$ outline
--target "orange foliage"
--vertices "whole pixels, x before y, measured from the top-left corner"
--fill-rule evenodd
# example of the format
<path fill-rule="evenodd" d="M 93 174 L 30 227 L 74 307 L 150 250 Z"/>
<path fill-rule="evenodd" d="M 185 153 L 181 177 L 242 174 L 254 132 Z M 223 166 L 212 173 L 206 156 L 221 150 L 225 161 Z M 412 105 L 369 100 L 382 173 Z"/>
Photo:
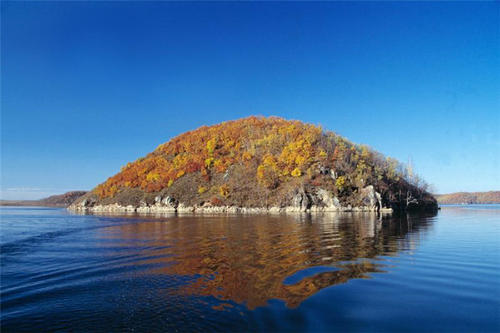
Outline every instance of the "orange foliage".
<path fill-rule="evenodd" d="M 159 146 L 156 150 L 146 156 L 124 166 L 121 171 L 96 188 L 95 192 L 101 197 L 111 197 L 123 187 L 140 188 L 149 192 L 159 191 L 172 185 L 178 179 L 188 174 L 199 173 L 206 181 L 210 181 L 212 175 L 225 172 L 230 166 L 237 164 L 247 167 L 249 173 L 254 175 L 259 183 L 270 188 L 276 187 L 280 182 L 292 177 L 300 177 L 315 164 L 324 162 L 331 163 L 341 156 L 341 152 L 319 144 L 326 134 L 320 127 L 298 121 L 291 121 L 275 117 L 251 117 L 243 119 L 225 122 L 210 127 L 204 126 L 198 129 L 184 133 Z"/>
<path fill-rule="evenodd" d="M 220 199 L 216 197 L 212 197 L 210 201 L 210 203 L 214 206 L 221 206 L 223 203 L 221 199 L 220 201 Z"/>

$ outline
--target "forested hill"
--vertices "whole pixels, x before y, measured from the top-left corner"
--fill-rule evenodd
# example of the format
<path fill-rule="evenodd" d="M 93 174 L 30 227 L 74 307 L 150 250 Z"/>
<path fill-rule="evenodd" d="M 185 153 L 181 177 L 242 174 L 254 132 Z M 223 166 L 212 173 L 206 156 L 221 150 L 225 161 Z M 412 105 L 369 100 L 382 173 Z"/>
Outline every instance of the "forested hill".
<path fill-rule="evenodd" d="M 460 192 L 447 194 L 435 195 L 435 196 L 440 204 L 500 204 L 500 191 L 490 191 L 486 192 Z"/>
<path fill-rule="evenodd" d="M 84 206 L 107 205 L 113 204 L 138 206 L 151 206 L 163 203 L 162 198 L 169 198 L 166 204 L 196 206 L 283 207 L 294 205 L 305 209 L 313 205 L 322 206 L 333 203 L 347 207 L 363 206 L 368 195 L 373 204 L 374 193 L 367 194 L 373 187 L 380 197 L 379 205 L 396 209 L 436 207 L 435 199 L 427 192 L 425 183 L 394 159 L 388 158 L 364 145 L 357 145 L 338 135 L 311 124 L 274 117 L 251 117 L 199 128 L 182 134 L 159 146 L 155 151 L 122 167 L 121 171 L 106 180 L 85 197 Z"/>

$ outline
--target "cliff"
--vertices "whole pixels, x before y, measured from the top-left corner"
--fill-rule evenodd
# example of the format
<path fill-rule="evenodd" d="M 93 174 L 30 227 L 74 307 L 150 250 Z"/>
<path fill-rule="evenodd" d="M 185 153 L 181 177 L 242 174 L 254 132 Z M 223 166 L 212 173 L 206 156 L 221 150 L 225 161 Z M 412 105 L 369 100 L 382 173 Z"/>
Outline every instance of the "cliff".
<path fill-rule="evenodd" d="M 365 211 L 392 210 L 432 210 L 437 208 L 436 201 L 426 190 L 423 182 L 395 160 L 384 156 L 363 145 L 357 145 L 338 135 L 314 125 L 272 117 L 249 117 L 208 127 L 204 127 L 182 134 L 159 146 L 155 151 L 125 166 L 116 174 L 74 203 L 71 209 L 97 211 L 137 211 L 141 212 L 166 211 L 249 212 L 316 211 L 360 210 Z"/>

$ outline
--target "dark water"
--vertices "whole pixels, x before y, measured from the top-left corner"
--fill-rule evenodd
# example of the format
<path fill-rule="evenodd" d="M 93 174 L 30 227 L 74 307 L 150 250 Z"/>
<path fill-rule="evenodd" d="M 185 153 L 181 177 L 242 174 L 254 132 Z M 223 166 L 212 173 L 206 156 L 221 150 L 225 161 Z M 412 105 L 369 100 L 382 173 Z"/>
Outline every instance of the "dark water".
<path fill-rule="evenodd" d="M 35 208 L 1 208 L 1 331 L 227 331 L 399 331 L 432 332 L 455 331 L 475 332 L 500 331 L 500 206 L 467 206 L 463 207 L 444 207 L 437 215 L 378 219 L 373 215 L 278 216 L 214 217 L 169 216 L 163 217 L 113 217 L 71 214 L 61 209 Z"/>

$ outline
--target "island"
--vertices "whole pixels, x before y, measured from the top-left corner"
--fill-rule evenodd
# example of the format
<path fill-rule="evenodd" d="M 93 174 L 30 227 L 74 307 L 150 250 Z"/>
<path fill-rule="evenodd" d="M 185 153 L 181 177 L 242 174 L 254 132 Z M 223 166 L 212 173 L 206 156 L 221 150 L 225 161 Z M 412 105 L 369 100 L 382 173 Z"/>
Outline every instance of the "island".
<path fill-rule="evenodd" d="M 386 157 L 365 145 L 355 144 L 343 137 L 313 124 L 273 117 L 251 117 L 203 127 L 182 134 L 159 146 L 152 152 L 122 167 L 120 171 L 75 201 L 69 208 L 78 211 L 103 212 L 134 212 L 145 213 L 168 212 L 239 213 L 320 212 L 343 211 L 390 212 L 437 209 L 436 199 L 428 192 L 426 184 L 406 166 L 391 158 Z"/>

